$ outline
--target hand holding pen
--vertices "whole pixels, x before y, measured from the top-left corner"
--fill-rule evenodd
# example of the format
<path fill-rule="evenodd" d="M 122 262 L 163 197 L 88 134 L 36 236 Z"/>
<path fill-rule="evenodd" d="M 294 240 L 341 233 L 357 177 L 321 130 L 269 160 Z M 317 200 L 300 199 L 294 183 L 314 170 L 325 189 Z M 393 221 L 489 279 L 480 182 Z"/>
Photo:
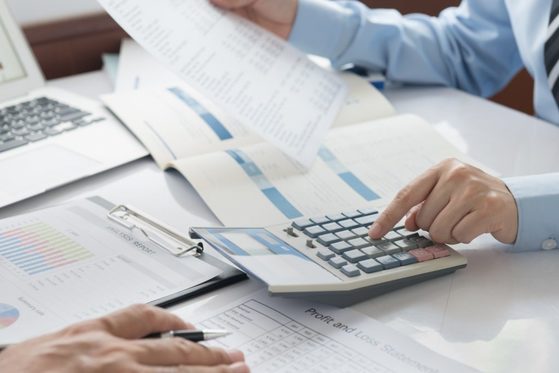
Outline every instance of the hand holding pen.
<path fill-rule="evenodd" d="M 241 351 L 202 346 L 189 340 L 207 340 L 228 334 L 224 331 L 204 331 L 184 330 L 192 327 L 178 317 L 158 308 L 143 305 L 133 306 L 105 317 L 76 324 L 60 331 L 23 342 L 9 347 L 0 353 L 0 372 L 16 372 L 41 373 L 46 371 L 91 373 L 110 371 L 130 371 L 146 373 L 168 372 L 211 373 L 248 373 L 249 369 Z M 176 330 L 172 332 L 152 334 L 159 330 Z M 142 339 L 143 335 L 151 337 Z"/>

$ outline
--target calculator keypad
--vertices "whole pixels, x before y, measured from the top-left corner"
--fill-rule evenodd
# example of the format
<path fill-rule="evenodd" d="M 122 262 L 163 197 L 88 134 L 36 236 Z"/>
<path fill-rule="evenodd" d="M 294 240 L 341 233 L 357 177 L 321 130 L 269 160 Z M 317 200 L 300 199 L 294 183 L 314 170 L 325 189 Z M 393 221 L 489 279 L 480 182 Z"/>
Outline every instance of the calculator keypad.
<path fill-rule="evenodd" d="M 398 227 L 388 233 L 380 240 L 369 239 L 368 232 L 371 225 L 378 217 L 378 211 L 369 208 L 307 219 L 302 219 L 292 222 L 292 227 L 301 232 L 310 240 L 315 240 L 317 244 L 316 256 L 333 268 L 338 270 L 349 278 L 354 278 L 364 274 L 369 274 L 442 258 L 450 255 L 449 249 L 443 245 L 436 245 L 428 239 L 415 232 L 411 232 L 402 227 Z"/>

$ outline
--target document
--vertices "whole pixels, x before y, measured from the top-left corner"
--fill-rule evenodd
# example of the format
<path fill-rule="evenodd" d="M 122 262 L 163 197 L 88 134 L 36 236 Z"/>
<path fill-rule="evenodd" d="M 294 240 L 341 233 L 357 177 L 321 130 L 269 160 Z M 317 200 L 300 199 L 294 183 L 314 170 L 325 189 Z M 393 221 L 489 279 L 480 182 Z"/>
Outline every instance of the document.
<path fill-rule="evenodd" d="M 302 217 L 311 217 L 366 207 L 384 207 L 399 190 L 418 175 L 444 159 L 454 157 L 469 163 L 475 163 L 451 145 L 426 122 L 416 116 L 403 115 L 339 128 L 331 131 L 319 151 L 318 159 L 310 170 L 305 169 L 268 144 L 262 143 L 175 161 L 172 165 L 185 176 L 216 215 L 225 225 L 259 227 L 280 224 Z"/>
<path fill-rule="evenodd" d="M 182 1 L 164 0 L 156 2 L 149 0 L 99 0 L 112 17 L 141 45 L 185 80 L 188 85 L 213 101 L 241 123 L 307 167 L 315 160 L 320 144 L 339 111 L 346 94 L 344 82 L 330 72 L 311 62 L 305 55 L 270 33 L 231 13 L 217 9 L 206 0 L 186 0 Z"/>
<path fill-rule="evenodd" d="M 271 298 L 263 291 L 233 302 L 220 309 L 212 309 L 208 304 L 186 308 L 178 312 L 180 316 L 194 323 L 199 328 L 226 329 L 234 333 L 230 336 L 216 340 L 207 344 L 227 348 L 236 348 L 244 352 L 248 364 L 253 373 L 299 373 L 303 372 L 338 373 L 414 373 L 431 373 L 442 372 L 457 373 L 474 372 L 475 370 L 447 358 L 406 337 L 399 334 L 373 319 L 348 309 L 339 309 L 318 304 L 281 298 Z"/>
<path fill-rule="evenodd" d="M 221 270 L 193 256 L 177 257 L 151 242 L 138 232 L 130 230 L 107 219 L 107 202 L 99 198 L 93 198 L 0 221 L 0 344 L 13 343 L 58 329 L 81 320 L 98 317 L 135 303 L 149 303 L 157 301 L 204 282 L 220 274 Z"/>

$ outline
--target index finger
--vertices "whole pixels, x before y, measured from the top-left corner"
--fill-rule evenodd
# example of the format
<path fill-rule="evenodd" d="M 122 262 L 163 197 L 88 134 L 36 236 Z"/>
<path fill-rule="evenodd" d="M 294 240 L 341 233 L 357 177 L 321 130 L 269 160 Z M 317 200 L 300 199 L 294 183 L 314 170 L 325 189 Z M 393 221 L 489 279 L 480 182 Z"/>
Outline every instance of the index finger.
<path fill-rule="evenodd" d="M 418 177 L 400 191 L 387 207 L 380 215 L 370 228 L 369 236 L 373 239 L 380 239 L 402 219 L 412 208 L 425 200 L 437 183 L 439 176 L 438 168 L 433 167 Z"/>
<path fill-rule="evenodd" d="M 132 339 L 137 339 L 156 332 L 165 332 L 173 330 L 188 329 L 193 329 L 192 325 L 187 323 L 177 316 L 157 307 L 145 305 L 135 305 L 98 319 L 102 329 L 119 338 Z"/>

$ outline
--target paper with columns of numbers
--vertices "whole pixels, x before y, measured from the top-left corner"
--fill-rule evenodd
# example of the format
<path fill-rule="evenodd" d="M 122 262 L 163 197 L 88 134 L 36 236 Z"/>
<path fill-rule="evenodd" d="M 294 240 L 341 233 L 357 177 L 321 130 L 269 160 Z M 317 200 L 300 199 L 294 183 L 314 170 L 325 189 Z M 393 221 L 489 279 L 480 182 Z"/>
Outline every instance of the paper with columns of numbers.
<path fill-rule="evenodd" d="M 343 81 L 331 72 L 321 68 L 309 60 L 305 55 L 274 35 L 235 15 L 212 6 L 207 0 L 163 0 L 155 2 L 150 0 L 99 0 L 112 17 L 144 48 L 167 65 L 195 89 L 222 107 L 241 123 L 255 132 L 307 167 L 311 165 L 316 157 L 321 142 L 343 103 L 347 90 Z"/>
<path fill-rule="evenodd" d="M 472 369 L 436 353 L 409 338 L 399 334 L 379 322 L 364 315 L 348 309 L 337 309 L 333 307 L 295 300 L 269 297 L 265 292 L 258 292 L 240 300 L 236 300 L 222 308 L 217 310 L 206 303 L 181 310 L 177 313 L 187 320 L 194 322 L 198 328 L 226 329 L 232 332 L 230 336 L 213 341 L 207 344 L 228 349 L 239 349 L 244 352 L 248 364 L 254 373 L 298 373 L 302 372 L 339 373 L 397 373 L 474 372 Z"/>

